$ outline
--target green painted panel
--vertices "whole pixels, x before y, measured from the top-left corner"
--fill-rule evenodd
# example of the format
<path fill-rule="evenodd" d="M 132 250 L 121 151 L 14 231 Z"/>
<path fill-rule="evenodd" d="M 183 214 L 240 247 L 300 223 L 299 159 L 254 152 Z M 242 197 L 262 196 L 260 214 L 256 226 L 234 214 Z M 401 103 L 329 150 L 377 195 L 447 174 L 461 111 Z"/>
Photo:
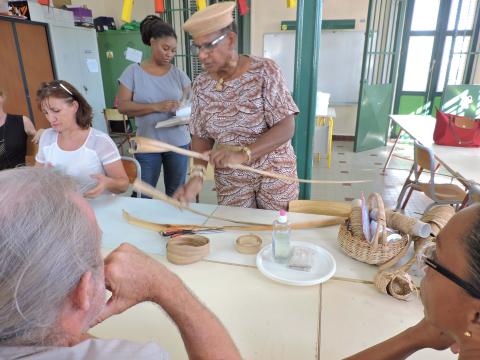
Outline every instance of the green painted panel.
<path fill-rule="evenodd" d="M 431 115 L 435 116 L 436 109 L 440 109 L 441 108 L 441 104 L 442 98 L 441 96 L 438 96 L 434 97 L 432 110 L 431 111 Z"/>
<path fill-rule="evenodd" d="M 384 145 L 386 141 L 386 137 L 389 125 L 389 117 L 393 95 L 393 84 L 377 84 L 375 85 L 364 85 L 362 89 L 361 104 L 358 110 L 356 136 L 354 150 L 355 152 L 373 149 Z"/>
<path fill-rule="evenodd" d="M 118 88 L 118 80 L 124 69 L 133 62 L 125 59 L 125 53 L 128 47 L 143 51 L 143 59 L 150 57 L 150 47 L 143 45 L 139 31 L 106 31 L 97 33 L 99 51 L 106 107 L 113 107 L 115 98 Z M 114 58 L 107 58 L 107 52 L 111 52 Z"/>
<path fill-rule="evenodd" d="M 423 111 L 425 98 L 421 95 L 401 95 L 400 100 L 398 114 L 406 115 L 407 114 L 421 114 Z"/>
<path fill-rule="evenodd" d="M 428 110 L 424 104 L 425 99 L 424 96 L 418 95 L 400 95 L 400 100 L 398 114 L 418 114 L 416 115 L 424 114 L 426 110 L 429 114 L 434 115 L 437 108 L 440 109 L 441 107 L 442 97 L 438 96 L 434 97 L 433 104 Z"/>
<path fill-rule="evenodd" d="M 336 20 L 323 20 L 321 26 L 322 30 L 355 29 L 355 19 L 340 19 Z M 297 21 L 289 21 L 285 20 L 281 22 L 281 31 L 290 30 L 297 30 Z"/>
<path fill-rule="evenodd" d="M 313 139 L 315 128 L 315 117 L 317 85 L 317 66 L 320 53 L 320 33 L 322 13 L 322 0 L 298 0 L 297 5 L 298 30 L 296 33 L 295 56 L 294 93 L 294 99 L 300 110 L 300 112 L 295 121 L 295 135 L 292 141 L 297 157 L 297 172 L 299 178 L 310 179 L 312 175 L 312 163 Z M 310 184 L 301 184 L 299 197 L 302 199 L 309 199 L 311 192 Z"/>
<path fill-rule="evenodd" d="M 461 85 L 448 85 L 444 92 L 442 110 L 448 113 L 474 118 L 478 118 L 480 114 L 480 85 L 470 85 L 465 84 Z"/>

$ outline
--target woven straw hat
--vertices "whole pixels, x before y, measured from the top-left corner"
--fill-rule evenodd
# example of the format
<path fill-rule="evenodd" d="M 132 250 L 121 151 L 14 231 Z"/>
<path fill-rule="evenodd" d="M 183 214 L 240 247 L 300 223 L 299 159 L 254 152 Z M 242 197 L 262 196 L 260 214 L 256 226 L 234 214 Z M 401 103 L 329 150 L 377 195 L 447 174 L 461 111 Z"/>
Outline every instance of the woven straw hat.
<path fill-rule="evenodd" d="M 233 10 L 235 7 L 235 2 L 228 1 L 226 2 L 222 2 L 211 5 L 202 10 L 195 13 L 184 23 L 183 30 L 190 33 L 194 38 L 213 33 L 226 27 L 233 22 Z"/>

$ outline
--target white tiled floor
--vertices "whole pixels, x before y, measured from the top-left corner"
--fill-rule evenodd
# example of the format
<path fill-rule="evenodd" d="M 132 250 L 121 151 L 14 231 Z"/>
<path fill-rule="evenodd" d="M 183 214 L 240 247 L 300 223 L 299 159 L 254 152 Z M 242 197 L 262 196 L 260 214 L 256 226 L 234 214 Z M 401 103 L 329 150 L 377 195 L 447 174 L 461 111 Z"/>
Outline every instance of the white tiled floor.
<path fill-rule="evenodd" d="M 346 184 L 311 185 L 311 199 L 338 201 L 348 201 L 359 196 L 362 191 L 367 195 L 374 191 L 381 194 L 387 207 L 395 207 L 398 196 L 413 162 L 393 156 L 386 174 L 382 176 L 381 171 L 393 143 L 377 149 L 357 153 L 353 152 L 353 142 L 347 141 L 334 141 L 333 146 L 331 169 L 328 169 L 326 157 L 319 160 L 314 155 L 312 175 L 314 179 L 335 180 L 343 180 Z M 415 191 L 406 207 L 406 213 L 418 217 L 431 201 L 422 194 Z M 200 196 L 200 203 L 217 204 L 216 193 L 211 190 L 215 187 L 213 181 L 206 181 Z M 413 145 L 407 142 L 397 144 L 395 153 L 403 157 L 413 158 Z M 450 182 L 450 178 L 445 176 L 436 176 L 436 182 Z M 365 180 L 372 182 L 355 184 L 348 184 L 348 180 Z M 163 189 L 163 179 L 160 179 L 158 187 Z M 447 174 L 441 170 L 440 173 Z"/>

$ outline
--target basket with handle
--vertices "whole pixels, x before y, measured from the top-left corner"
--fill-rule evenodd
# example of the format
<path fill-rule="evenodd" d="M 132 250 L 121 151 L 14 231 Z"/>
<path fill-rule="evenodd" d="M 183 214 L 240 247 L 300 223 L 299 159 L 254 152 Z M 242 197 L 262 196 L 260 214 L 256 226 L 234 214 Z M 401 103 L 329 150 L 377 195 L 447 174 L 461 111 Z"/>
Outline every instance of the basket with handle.
<path fill-rule="evenodd" d="M 362 216 L 360 207 L 352 207 L 350 217 L 340 227 L 338 237 L 339 245 L 346 254 L 355 259 L 370 264 L 383 264 L 398 255 L 408 244 L 409 236 L 402 234 L 402 238 L 398 240 L 387 242 L 386 220 L 384 204 L 381 196 L 377 193 L 371 193 L 367 200 L 369 210 L 377 209 L 377 221 L 378 225 L 371 243 L 364 236 L 362 228 Z"/>

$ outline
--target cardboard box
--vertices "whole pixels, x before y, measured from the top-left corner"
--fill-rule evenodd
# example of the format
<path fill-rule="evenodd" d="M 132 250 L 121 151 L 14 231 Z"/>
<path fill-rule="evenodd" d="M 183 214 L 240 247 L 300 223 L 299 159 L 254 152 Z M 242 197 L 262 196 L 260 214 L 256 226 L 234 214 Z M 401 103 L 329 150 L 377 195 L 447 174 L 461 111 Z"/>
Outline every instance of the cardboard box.
<path fill-rule="evenodd" d="M 93 11 L 85 7 L 80 7 L 71 5 L 67 5 L 63 7 L 68 10 L 73 12 L 75 25 L 79 26 L 88 27 L 94 27 L 94 22 L 92 12 Z"/>
<path fill-rule="evenodd" d="M 53 6 L 57 8 L 61 8 L 67 5 L 71 5 L 71 0 L 52 0 Z"/>

